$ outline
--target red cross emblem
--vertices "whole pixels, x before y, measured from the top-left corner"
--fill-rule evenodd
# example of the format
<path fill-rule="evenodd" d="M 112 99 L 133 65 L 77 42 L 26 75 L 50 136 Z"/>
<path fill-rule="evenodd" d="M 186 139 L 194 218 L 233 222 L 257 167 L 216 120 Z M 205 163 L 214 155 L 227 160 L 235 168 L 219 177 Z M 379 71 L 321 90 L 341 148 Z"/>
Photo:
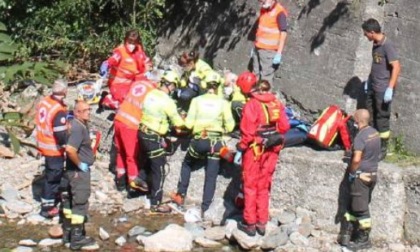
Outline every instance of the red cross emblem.
<path fill-rule="evenodd" d="M 47 112 L 45 107 L 42 107 L 39 112 L 39 120 L 42 124 L 44 122 L 47 116 Z"/>
<path fill-rule="evenodd" d="M 142 85 L 138 85 L 134 87 L 133 86 L 132 92 L 133 96 L 138 97 L 144 94 L 145 92 L 146 91 L 144 86 Z"/>

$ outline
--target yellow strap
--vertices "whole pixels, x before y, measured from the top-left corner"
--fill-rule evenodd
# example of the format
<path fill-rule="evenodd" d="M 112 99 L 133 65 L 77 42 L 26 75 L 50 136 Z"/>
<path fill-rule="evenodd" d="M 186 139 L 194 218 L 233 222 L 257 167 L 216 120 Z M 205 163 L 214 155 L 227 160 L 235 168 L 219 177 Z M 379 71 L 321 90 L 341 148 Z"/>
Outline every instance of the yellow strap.
<path fill-rule="evenodd" d="M 356 217 L 347 212 L 346 212 L 344 216 L 345 219 L 350 222 L 352 221 L 356 221 L 358 219 Z"/>
<path fill-rule="evenodd" d="M 84 216 L 78 215 L 73 214 L 71 217 L 71 224 L 83 224 L 84 222 Z"/>
<path fill-rule="evenodd" d="M 372 225 L 372 223 L 371 218 L 366 218 L 364 219 L 360 219 L 359 221 L 359 225 L 360 229 L 370 229 Z"/>
<path fill-rule="evenodd" d="M 250 145 L 250 149 L 251 147 L 254 153 L 254 160 L 255 160 L 259 159 L 262 154 L 263 154 L 265 150 L 264 146 L 262 146 L 258 145 L 255 141 L 254 143 Z M 261 152 L 260 150 L 261 147 Z"/>

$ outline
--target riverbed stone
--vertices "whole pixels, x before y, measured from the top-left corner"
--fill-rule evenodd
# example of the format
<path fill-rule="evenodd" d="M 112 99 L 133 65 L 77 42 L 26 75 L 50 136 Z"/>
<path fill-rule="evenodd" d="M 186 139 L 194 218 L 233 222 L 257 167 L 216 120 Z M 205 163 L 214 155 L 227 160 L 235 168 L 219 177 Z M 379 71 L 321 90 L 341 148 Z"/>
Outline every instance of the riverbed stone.
<path fill-rule="evenodd" d="M 13 252 L 31 252 L 35 250 L 31 247 L 23 246 L 20 246 L 16 247 L 16 248 L 11 251 Z"/>
<path fill-rule="evenodd" d="M 198 237 L 193 241 L 202 247 L 207 248 L 212 248 L 221 247 L 222 245 L 221 243 L 213 240 L 202 237 Z"/>
<path fill-rule="evenodd" d="M 289 237 L 290 241 L 295 245 L 300 246 L 307 246 L 309 243 L 308 239 L 304 236 L 302 235 L 298 232 L 293 232 Z"/>
<path fill-rule="evenodd" d="M 8 183 L 4 183 L 2 186 L 0 191 L 1 191 L 0 197 L 4 199 L 4 200 L 8 202 L 12 201 L 16 201 L 20 200 L 20 195 L 18 190 L 14 187 Z"/>
<path fill-rule="evenodd" d="M 290 211 L 283 211 L 283 212 L 277 215 L 276 217 L 278 221 L 281 225 L 288 224 L 294 222 L 296 218 L 296 214 L 294 212 Z"/>
<path fill-rule="evenodd" d="M 287 232 L 284 231 L 279 228 L 275 230 L 268 233 L 262 238 L 261 247 L 262 249 L 267 250 L 271 250 L 284 245 L 286 244 L 289 238 L 288 237 Z"/>
<path fill-rule="evenodd" d="M 33 206 L 25 202 L 20 201 L 16 200 L 11 200 L 13 201 L 8 201 L 6 204 L 6 206 L 9 210 L 19 214 L 25 214 L 30 212 L 33 210 Z"/>
<path fill-rule="evenodd" d="M 225 228 L 225 232 L 226 238 L 230 240 L 232 236 L 233 231 L 236 229 L 237 229 L 237 221 L 233 219 L 228 219 L 227 221 L 226 219 Z"/>
<path fill-rule="evenodd" d="M 32 247 L 37 245 L 37 242 L 36 242 L 31 239 L 23 239 L 25 240 L 20 240 L 18 244 L 21 246 Z"/>
<path fill-rule="evenodd" d="M 225 227 L 221 226 L 216 226 L 214 227 L 213 227 L 206 229 L 204 233 L 204 237 L 211 240 L 218 241 L 223 240 L 225 237 Z"/>
<path fill-rule="evenodd" d="M 235 229 L 232 233 L 232 235 L 234 238 L 242 248 L 248 250 L 256 248 L 260 245 L 259 244 L 260 237 L 257 235 L 253 237 L 249 236 L 245 233 L 237 229 Z"/>
<path fill-rule="evenodd" d="M 127 241 L 124 236 L 122 236 L 118 237 L 115 241 L 115 245 L 116 244 L 119 246 L 124 246 L 122 245 L 126 244 Z"/>
<path fill-rule="evenodd" d="M 143 201 L 142 201 L 137 198 L 133 198 L 131 199 L 125 199 L 123 205 L 122 210 L 126 213 L 138 210 L 144 206 L 144 205 Z"/>
<path fill-rule="evenodd" d="M 33 225 L 36 225 L 43 222 L 44 220 L 45 222 L 45 217 L 41 216 L 39 213 L 33 213 L 29 215 L 26 218 L 28 222 L 29 223 Z"/>
<path fill-rule="evenodd" d="M 96 251 L 100 249 L 100 247 L 98 243 L 96 243 L 94 244 L 89 246 L 85 246 L 80 249 L 83 251 Z"/>
<path fill-rule="evenodd" d="M 193 239 L 195 239 L 199 237 L 204 237 L 204 229 L 200 224 L 191 222 L 185 222 L 184 224 L 184 228 L 190 232 L 193 236 Z"/>
<path fill-rule="evenodd" d="M 182 251 L 188 251 L 192 250 L 193 246 L 193 238 L 192 234 L 182 227 L 176 224 L 170 224 L 164 229 L 160 231 L 155 234 L 150 236 L 143 239 L 142 240 L 144 244 L 144 248 L 146 252 L 151 251 L 171 251 L 175 252 Z"/>
<path fill-rule="evenodd" d="M 62 241 L 61 239 L 57 239 L 48 238 L 41 240 L 38 244 L 39 247 L 46 247 L 57 246 L 62 245 Z"/>
<path fill-rule="evenodd" d="M 135 226 L 128 231 L 128 236 L 129 238 L 135 236 L 137 236 L 144 233 L 146 230 L 146 228 L 142 226 Z"/>
<path fill-rule="evenodd" d="M 51 238 L 59 238 L 63 236 L 63 230 L 61 226 L 62 225 L 54 225 L 48 229 L 48 233 Z"/>

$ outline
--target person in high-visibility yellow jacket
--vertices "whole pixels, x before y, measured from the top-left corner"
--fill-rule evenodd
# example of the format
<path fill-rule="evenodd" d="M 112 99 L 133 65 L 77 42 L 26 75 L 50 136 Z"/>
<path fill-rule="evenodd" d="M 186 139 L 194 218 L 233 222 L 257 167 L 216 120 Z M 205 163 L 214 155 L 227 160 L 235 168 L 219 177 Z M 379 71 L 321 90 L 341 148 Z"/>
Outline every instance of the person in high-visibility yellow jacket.
<path fill-rule="evenodd" d="M 162 80 L 158 89 L 151 90 L 146 96 L 143 103 L 143 114 L 139 130 L 139 140 L 142 147 L 142 151 L 149 160 L 150 164 L 152 177 L 151 191 L 151 212 L 169 213 L 171 210 L 169 206 L 161 204 L 163 193 L 164 173 L 165 175 L 166 153 L 165 148 L 167 147 L 167 143 L 165 137 L 170 129 L 170 123 L 176 127 L 184 127 L 184 121 L 177 112 L 177 108 L 175 102 L 170 96 L 174 91 L 178 81 L 169 82 L 164 73 Z"/>
<path fill-rule="evenodd" d="M 178 184 L 177 192 L 171 195 L 172 200 L 179 205 L 184 204 L 184 199 L 188 189 L 191 171 L 193 164 L 199 159 L 207 159 L 205 171 L 205 181 L 203 191 L 203 198 L 201 206 L 202 214 L 208 209 L 213 199 L 216 186 L 217 175 L 219 171 L 220 149 L 226 145 L 222 139 L 224 133 L 231 132 L 234 128 L 235 124 L 229 104 L 227 101 L 217 95 L 217 91 L 220 81 L 216 82 L 218 73 L 209 75 L 206 81 L 208 91 L 207 93 L 197 97 L 192 100 L 185 122 L 185 126 L 189 129 L 191 129 L 194 136 L 190 143 L 187 153 L 182 164 L 180 178 Z"/>
<path fill-rule="evenodd" d="M 247 99 L 240 89 L 237 85 L 238 76 L 230 71 L 225 73 L 224 79 L 222 83 L 218 89 L 218 95 L 224 98 L 230 102 L 232 111 L 233 117 L 235 121 L 236 125 L 239 125 L 240 120 L 243 106 L 245 105 Z"/>
<path fill-rule="evenodd" d="M 181 77 L 180 84 L 176 93 L 176 98 L 178 102 L 178 106 L 184 111 L 188 111 L 189 106 L 192 99 L 197 96 L 203 94 L 207 90 L 206 85 L 205 79 L 208 74 L 213 72 L 213 68 L 204 61 L 200 59 L 198 54 L 195 50 L 188 53 L 184 52 L 179 59 L 179 65 L 183 67 L 184 72 Z"/>

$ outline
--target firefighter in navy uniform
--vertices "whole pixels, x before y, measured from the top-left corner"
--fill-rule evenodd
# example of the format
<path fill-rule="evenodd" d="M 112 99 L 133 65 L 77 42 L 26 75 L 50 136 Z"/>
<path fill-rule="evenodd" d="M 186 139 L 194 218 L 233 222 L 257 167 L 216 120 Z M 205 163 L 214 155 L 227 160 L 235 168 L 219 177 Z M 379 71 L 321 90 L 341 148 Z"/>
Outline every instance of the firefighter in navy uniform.
<path fill-rule="evenodd" d="M 372 225 L 369 209 L 369 204 L 371 200 L 371 196 L 377 180 L 377 172 L 379 160 L 379 155 L 381 151 L 381 145 L 380 134 L 373 127 L 369 126 L 370 115 L 367 109 L 360 109 L 355 112 L 354 117 L 355 122 L 359 130 L 354 140 L 353 147 L 353 152 L 351 164 L 347 170 L 350 183 L 350 202 L 349 207 L 343 218 L 342 224 L 342 228 L 339 241 L 341 245 L 346 246 L 350 249 L 354 250 L 361 249 L 365 249 L 370 247 L 369 235 Z"/>
<path fill-rule="evenodd" d="M 205 80 L 208 91 L 204 94 L 193 99 L 189 108 L 185 123 L 186 127 L 191 130 L 194 136 L 190 143 L 187 153 L 182 164 L 181 172 L 176 193 L 172 193 L 171 199 L 179 205 L 183 205 L 190 181 L 191 170 L 197 159 L 206 159 L 205 175 L 205 179 L 203 191 L 203 198 L 201 206 L 202 216 L 209 207 L 213 199 L 216 187 L 217 176 L 219 172 L 220 164 L 220 150 L 225 144 L 222 140 L 223 134 L 231 132 L 235 125 L 229 103 L 224 99 L 217 95 L 217 89 L 221 82 L 221 76 L 214 72 L 207 74 Z"/>

